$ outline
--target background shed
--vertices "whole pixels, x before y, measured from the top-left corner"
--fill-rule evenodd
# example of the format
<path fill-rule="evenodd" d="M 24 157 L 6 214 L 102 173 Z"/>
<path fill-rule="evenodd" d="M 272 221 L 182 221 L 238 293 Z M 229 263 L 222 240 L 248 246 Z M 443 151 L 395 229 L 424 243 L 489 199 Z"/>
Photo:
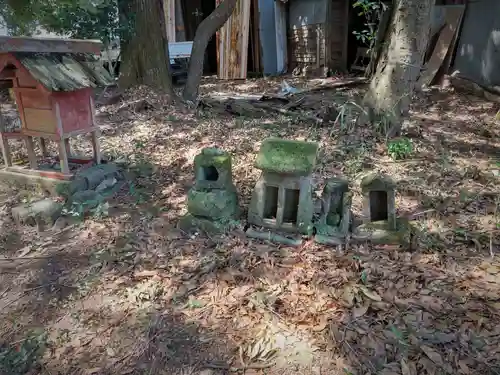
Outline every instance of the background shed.
<path fill-rule="evenodd" d="M 500 86 L 500 48 L 500 1 L 496 0 L 478 0 L 468 2 L 457 47 L 453 66 L 453 70 L 458 70 L 461 76 L 484 86 Z"/>
<path fill-rule="evenodd" d="M 349 18 L 349 0 L 289 0 L 289 52 L 290 69 L 297 73 L 318 75 L 322 75 L 328 71 L 345 71 L 347 67 L 347 53 Z"/>

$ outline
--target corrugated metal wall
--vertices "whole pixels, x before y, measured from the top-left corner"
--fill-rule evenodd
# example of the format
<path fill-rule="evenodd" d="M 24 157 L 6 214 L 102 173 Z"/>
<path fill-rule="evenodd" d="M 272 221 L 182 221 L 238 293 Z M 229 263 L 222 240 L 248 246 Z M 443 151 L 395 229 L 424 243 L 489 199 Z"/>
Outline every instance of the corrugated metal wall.
<path fill-rule="evenodd" d="M 277 41 L 275 37 L 276 31 L 274 0 L 259 0 L 258 4 L 259 10 L 259 32 L 261 37 L 260 44 L 262 52 L 263 68 L 265 75 L 274 75 L 278 73 L 277 64 L 277 54 L 276 52 L 277 48 L 276 43 Z"/>
<path fill-rule="evenodd" d="M 468 3 L 458 44 L 454 61 L 453 70 L 458 70 L 462 76 L 470 79 L 479 84 L 489 86 L 500 86 L 500 0 L 475 0 Z"/>
<path fill-rule="evenodd" d="M 287 56 L 288 58 L 287 47 L 287 19 L 288 15 L 287 11 L 286 4 L 282 2 L 273 0 L 259 0 L 258 4 L 259 18 L 259 24 L 260 44 L 262 52 L 262 57 L 264 70 L 264 74 L 269 75 L 274 75 L 286 72 L 288 65 Z"/>

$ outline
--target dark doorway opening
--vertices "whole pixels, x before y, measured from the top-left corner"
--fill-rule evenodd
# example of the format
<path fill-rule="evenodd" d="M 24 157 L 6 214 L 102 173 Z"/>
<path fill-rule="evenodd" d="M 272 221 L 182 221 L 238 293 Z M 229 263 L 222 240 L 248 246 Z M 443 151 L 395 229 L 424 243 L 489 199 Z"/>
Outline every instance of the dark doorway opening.
<path fill-rule="evenodd" d="M 185 36 L 187 41 L 193 41 L 195 36 L 196 30 L 201 22 L 212 13 L 216 6 L 215 0 L 186 0 L 181 2 L 184 25 Z M 208 44 L 204 59 L 204 74 L 215 74 L 217 71 L 217 56 L 216 37 L 214 34 Z"/>
<path fill-rule="evenodd" d="M 285 189 L 285 197 L 283 213 L 283 223 L 287 223 L 296 224 L 297 222 L 298 209 L 299 203 L 300 191 L 295 189 Z"/>
<path fill-rule="evenodd" d="M 388 196 L 386 191 L 371 191 L 369 195 L 370 205 L 370 215 L 371 221 L 388 220 Z"/>
<path fill-rule="evenodd" d="M 272 186 L 266 186 L 265 192 L 264 203 L 264 210 L 263 215 L 264 219 L 271 219 L 275 220 L 277 215 L 278 201 L 278 191 L 279 191 L 278 187 Z"/>
<path fill-rule="evenodd" d="M 206 167 L 202 167 L 202 175 L 204 180 L 209 181 L 217 181 L 219 178 L 219 174 L 217 170 L 214 166 L 210 166 Z"/>

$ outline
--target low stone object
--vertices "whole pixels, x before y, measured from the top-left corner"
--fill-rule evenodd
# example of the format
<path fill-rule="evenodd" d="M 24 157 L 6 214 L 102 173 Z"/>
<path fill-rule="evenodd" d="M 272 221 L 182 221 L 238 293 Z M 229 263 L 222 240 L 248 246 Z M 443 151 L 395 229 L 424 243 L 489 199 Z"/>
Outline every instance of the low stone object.
<path fill-rule="evenodd" d="M 12 215 L 15 221 L 20 224 L 26 224 L 33 225 L 41 223 L 48 225 L 53 225 L 56 220 L 60 217 L 63 208 L 62 204 L 51 199 L 48 198 L 27 204 L 20 205 L 16 207 L 12 208 Z"/>
<path fill-rule="evenodd" d="M 122 174 L 119 168 L 116 164 L 112 163 L 105 164 L 101 164 L 90 167 L 83 170 L 77 173 L 71 183 L 70 188 L 70 194 L 73 194 L 78 191 L 86 190 L 90 190 L 94 189 L 105 180 L 111 178 L 115 178 L 118 180 L 122 179 Z"/>
<path fill-rule="evenodd" d="M 85 191 L 80 191 L 72 195 L 70 202 L 72 206 L 79 206 L 83 207 L 87 210 L 92 209 L 96 207 L 103 202 L 104 198 L 100 194 L 93 190 L 83 190 Z"/>
<path fill-rule="evenodd" d="M 238 220 L 228 219 L 223 219 L 215 220 L 209 219 L 202 217 L 198 217 L 188 213 L 180 218 L 179 223 L 179 228 L 186 232 L 199 231 L 204 232 L 210 234 L 224 234 L 236 228 L 239 224 Z"/>
<path fill-rule="evenodd" d="M 311 177 L 301 176 L 292 176 L 263 172 L 255 185 L 248 211 L 248 220 L 250 224 L 260 226 L 271 229 L 294 233 L 301 233 L 307 235 L 312 234 L 313 226 L 314 203 L 312 199 L 312 182 Z"/>
<path fill-rule="evenodd" d="M 352 195 L 348 190 L 348 181 L 338 178 L 331 178 L 326 183 L 322 195 L 322 210 L 318 222 L 315 223 L 316 233 L 315 241 L 319 243 L 338 245 L 344 242 L 349 233 L 351 224 L 351 216 Z"/>
<path fill-rule="evenodd" d="M 117 180 L 115 177 L 108 177 L 108 178 L 102 181 L 95 189 L 96 192 L 100 193 L 105 191 L 111 188 L 116 185 L 118 181 Z"/>
<path fill-rule="evenodd" d="M 197 190 L 206 189 L 229 189 L 233 186 L 232 177 L 232 163 L 230 154 L 218 148 L 205 148 L 194 158 L 195 180 L 195 187 Z"/>
<path fill-rule="evenodd" d="M 315 143 L 274 138 L 269 138 L 263 141 L 254 166 L 263 171 L 255 186 L 249 208 L 248 215 L 248 222 L 254 225 L 285 232 L 311 235 L 313 230 L 314 203 L 312 199 L 312 181 L 311 174 L 316 164 L 318 145 Z"/>
<path fill-rule="evenodd" d="M 412 247 L 413 228 L 411 224 L 408 220 L 399 217 L 396 221 L 396 230 L 386 221 L 377 221 L 363 224 L 354 229 L 352 236 L 353 241 L 369 241 L 375 244 L 382 245 L 400 245 L 408 247 Z"/>
<path fill-rule="evenodd" d="M 63 181 L 51 178 L 25 174 L 25 173 L 9 171 L 0 168 L 0 186 L 9 189 L 17 189 L 32 192 L 34 191 L 45 195 L 60 196 L 58 188 L 69 186 L 70 182 L 68 181 Z"/>
<path fill-rule="evenodd" d="M 190 231 L 198 229 L 208 233 L 220 234 L 228 231 L 238 225 L 237 218 L 239 214 L 238 197 L 236 189 L 232 181 L 231 158 L 230 154 L 218 148 L 205 148 L 196 156 L 194 161 L 195 183 L 188 193 L 187 202 L 188 214 L 182 217 L 179 222 L 180 228 L 186 231 Z"/>
<path fill-rule="evenodd" d="M 371 173 L 362 178 L 361 183 L 361 189 L 363 196 L 363 224 L 354 229 L 352 235 L 352 239 L 358 241 L 369 241 L 376 244 L 399 245 L 406 245 L 411 242 L 412 234 L 412 227 L 408 220 L 401 218 L 396 218 L 395 195 L 396 183 L 387 176 L 375 173 Z"/>
<path fill-rule="evenodd" d="M 279 174 L 285 174 L 302 176 L 306 176 L 311 174 L 316 164 L 316 159 L 319 146 L 317 143 L 282 139 L 278 138 L 269 138 L 263 141 L 255 163 L 256 168 L 267 172 L 271 172 Z"/>
<path fill-rule="evenodd" d="M 231 186 L 229 189 L 214 189 L 207 191 L 203 190 L 191 189 L 188 193 L 188 212 L 195 216 L 198 216 L 216 220 L 235 217 L 238 213 L 238 196 L 235 188 Z"/>
<path fill-rule="evenodd" d="M 396 224 L 395 191 L 396 186 L 395 182 L 390 177 L 376 173 L 370 173 L 362 178 L 360 185 L 363 196 L 363 222 L 368 223 L 378 221 L 387 221 L 389 228 L 396 230 Z"/>
<path fill-rule="evenodd" d="M 248 237 L 263 240 L 267 240 L 271 242 L 278 243 L 288 246 L 292 246 L 296 247 L 301 246 L 303 242 L 301 238 L 291 238 L 274 233 L 268 232 L 256 231 L 251 228 L 247 228 L 246 234 Z"/>

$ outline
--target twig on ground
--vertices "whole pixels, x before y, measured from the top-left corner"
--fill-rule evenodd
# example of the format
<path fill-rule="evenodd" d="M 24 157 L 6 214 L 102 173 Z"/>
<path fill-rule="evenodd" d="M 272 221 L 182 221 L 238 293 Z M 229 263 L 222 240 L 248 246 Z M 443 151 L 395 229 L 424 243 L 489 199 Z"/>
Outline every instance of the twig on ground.
<path fill-rule="evenodd" d="M 342 343 L 344 344 L 354 353 L 355 357 L 354 357 L 360 366 L 363 367 L 363 363 L 357 359 L 359 358 L 357 357 L 361 357 L 357 351 L 344 339 Z M 376 372 L 376 368 L 374 364 L 370 361 L 368 360 L 367 362 L 370 366 L 373 371 Z"/>
<path fill-rule="evenodd" d="M 32 260 L 43 259 L 47 259 L 52 257 L 52 255 L 49 255 L 45 256 L 24 256 L 13 258 L 0 258 L 0 262 L 14 262 L 18 260 Z"/>
<path fill-rule="evenodd" d="M 495 257 L 493 245 L 493 232 L 490 232 L 489 245 L 489 249 L 491 258 L 493 259 Z"/>
<path fill-rule="evenodd" d="M 238 367 L 236 366 L 231 366 L 226 364 L 206 363 L 203 366 L 204 368 L 217 369 L 225 370 L 231 372 L 237 372 L 249 370 L 253 370 L 266 369 L 271 367 L 276 363 L 274 362 L 269 362 L 261 364 L 256 364 Z"/>

